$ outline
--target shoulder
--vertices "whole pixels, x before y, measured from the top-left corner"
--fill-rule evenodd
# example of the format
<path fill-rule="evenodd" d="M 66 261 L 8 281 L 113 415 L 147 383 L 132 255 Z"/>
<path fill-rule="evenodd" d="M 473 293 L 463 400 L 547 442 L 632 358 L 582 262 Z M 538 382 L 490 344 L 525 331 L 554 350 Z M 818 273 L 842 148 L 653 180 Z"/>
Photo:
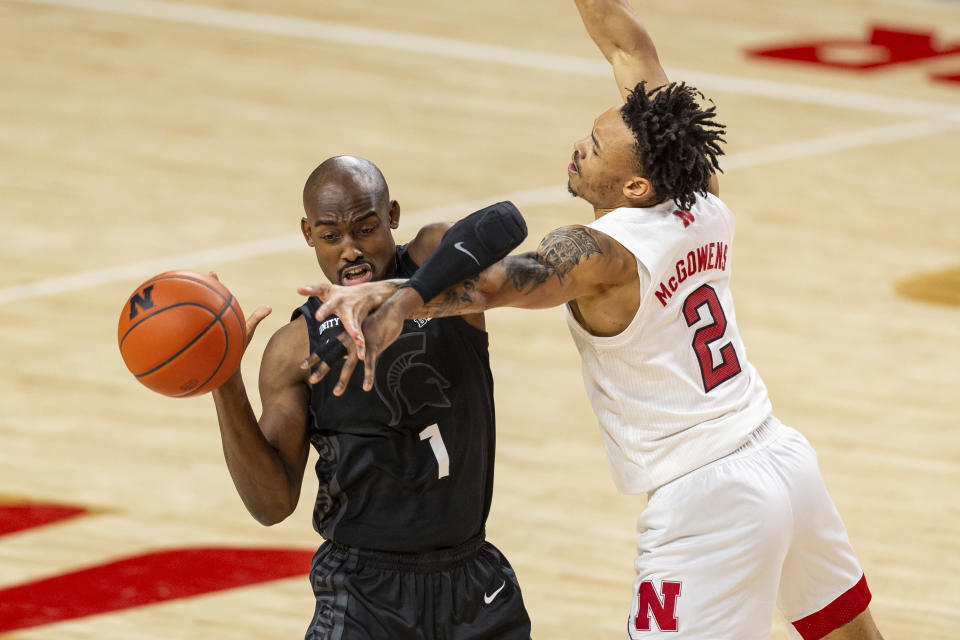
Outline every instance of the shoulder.
<path fill-rule="evenodd" d="M 574 251 L 585 254 L 581 257 L 588 257 L 592 254 L 602 252 L 601 244 L 605 243 L 609 236 L 588 226 L 582 225 L 570 225 L 560 227 L 548 233 L 540 243 L 540 249 Z"/>
<path fill-rule="evenodd" d="M 426 225 L 420 229 L 416 236 L 409 244 L 407 250 L 410 257 L 417 265 L 421 265 L 434 251 L 439 245 L 443 237 L 452 224 L 448 222 L 440 222 Z"/>
<path fill-rule="evenodd" d="M 279 380 L 304 379 L 304 375 L 299 367 L 300 362 L 309 357 L 310 346 L 307 321 L 304 315 L 300 314 L 273 334 L 265 348 L 261 365 L 261 380 L 264 373 L 272 376 L 276 376 Z"/>
<path fill-rule="evenodd" d="M 585 225 L 571 225 L 556 229 L 545 236 L 540 245 L 538 252 L 542 260 L 563 270 L 563 266 L 577 266 L 580 276 L 595 279 L 611 285 L 635 275 L 636 262 L 632 253 L 612 237 L 604 232 Z"/>

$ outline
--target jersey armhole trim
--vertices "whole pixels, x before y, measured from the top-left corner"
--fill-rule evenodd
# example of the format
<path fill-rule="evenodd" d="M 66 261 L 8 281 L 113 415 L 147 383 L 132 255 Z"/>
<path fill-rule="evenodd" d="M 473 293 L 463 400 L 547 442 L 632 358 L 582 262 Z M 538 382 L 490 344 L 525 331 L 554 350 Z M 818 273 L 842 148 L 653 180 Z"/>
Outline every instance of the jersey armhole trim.
<path fill-rule="evenodd" d="M 624 245 L 601 229 L 596 229 L 621 246 L 633 256 L 637 265 L 637 271 L 642 293 L 637 309 L 629 324 L 619 333 L 612 336 L 597 336 L 591 333 L 575 318 L 569 302 L 563 305 L 564 311 L 572 330 L 576 331 L 579 335 L 588 340 L 593 347 L 600 348 L 612 348 L 620 346 L 631 339 L 640 323 L 639 318 L 651 293 L 650 288 L 651 276 L 645 264 L 640 260 L 636 254 Z"/>

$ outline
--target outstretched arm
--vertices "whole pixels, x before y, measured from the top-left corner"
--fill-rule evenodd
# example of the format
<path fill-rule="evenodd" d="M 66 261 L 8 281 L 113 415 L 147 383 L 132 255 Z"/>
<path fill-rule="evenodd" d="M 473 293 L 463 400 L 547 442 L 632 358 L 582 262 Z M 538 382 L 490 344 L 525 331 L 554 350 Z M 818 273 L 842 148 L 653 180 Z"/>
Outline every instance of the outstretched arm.
<path fill-rule="evenodd" d="M 636 262 L 631 253 L 605 234 L 583 226 L 572 226 L 556 229 L 545 237 L 536 251 L 510 256 L 470 279 L 425 302 L 418 292 L 396 281 L 351 287 L 346 292 L 340 287 L 340 294 L 354 296 L 366 295 L 362 287 L 375 286 L 389 287 L 395 290 L 379 309 L 362 322 L 362 334 L 357 346 L 365 361 L 364 389 L 372 389 L 377 356 L 399 335 L 404 318 L 425 318 L 478 313 L 490 308 L 508 306 L 531 309 L 553 307 L 581 297 L 602 294 L 606 289 L 619 286 L 635 278 L 637 274 Z M 372 288 L 371 293 L 382 296 L 382 291 Z"/>
<path fill-rule="evenodd" d="M 466 281 L 425 302 L 417 301 L 414 296 L 402 291 L 394 297 L 406 299 L 403 308 L 409 317 L 435 317 L 466 314 L 503 306 L 533 309 L 554 307 L 584 296 L 600 293 L 605 288 L 618 285 L 636 274 L 635 261 L 625 249 L 606 235 L 584 226 L 575 225 L 556 229 L 545 236 L 536 251 L 510 256 L 481 273 L 478 277 Z"/>
<path fill-rule="evenodd" d="M 363 338 L 360 325 L 369 313 L 392 295 L 396 287 L 409 287 L 417 293 L 420 300 L 428 300 L 460 282 L 472 278 L 503 258 L 526 238 L 527 230 L 523 217 L 511 202 L 503 201 L 483 208 L 449 226 L 432 224 L 424 228 L 410 246 L 410 253 L 416 262 L 424 259 L 419 269 L 409 280 L 383 281 L 363 285 L 362 294 L 329 284 L 323 284 L 297 288 L 300 294 L 317 296 L 325 302 L 316 312 L 317 319 L 322 320 L 333 313 L 340 317 L 344 328 L 360 349 L 359 357 L 363 358 Z"/>
<path fill-rule="evenodd" d="M 652 39 L 627 0 L 576 0 L 576 4 L 588 33 L 613 67 L 614 75 L 623 99 L 640 81 L 646 81 L 651 89 L 668 83 L 667 76 L 661 65 Z"/>

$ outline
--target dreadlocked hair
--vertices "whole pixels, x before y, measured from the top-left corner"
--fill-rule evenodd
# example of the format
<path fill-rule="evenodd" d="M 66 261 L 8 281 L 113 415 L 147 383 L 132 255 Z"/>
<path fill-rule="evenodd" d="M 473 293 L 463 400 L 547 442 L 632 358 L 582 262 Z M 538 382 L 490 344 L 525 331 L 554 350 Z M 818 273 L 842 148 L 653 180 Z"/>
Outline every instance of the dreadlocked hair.
<path fill-rule="evenodd" d="M 725 126 L 715 121 L 716 106 L 699 91 L 683 83 L 672 83 L 647 91 L 645 82 L 640 82 L 629 94 L 620 114 L 634 135 L 640 173 L 650 181 L 655 195 L 662 200 L 673 199 L 682 210 L 689 209 L 695 201 L 696 194 L 706 194 L 713 173 L 720 170 L 718 159 L 723 153 Z M 697 97 L 712 104 L 707 108 L 701 108 Z"/>

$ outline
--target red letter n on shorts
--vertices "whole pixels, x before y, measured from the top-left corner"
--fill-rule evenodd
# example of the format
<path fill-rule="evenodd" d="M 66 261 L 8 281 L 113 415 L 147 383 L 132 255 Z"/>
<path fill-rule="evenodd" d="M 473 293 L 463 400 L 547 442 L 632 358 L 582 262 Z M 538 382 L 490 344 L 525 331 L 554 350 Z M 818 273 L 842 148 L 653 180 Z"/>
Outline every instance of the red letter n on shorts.
<path fill-rule="evenodd" d="M 634 623 L 637 631 L 651 631 L 650 614 L 651 612 L 656 621 L 657 626 L 660 631 L 678 631 L 678 621 L 676 617 L 676 602 L 681 590 L 681 582 L 663 581 L 661 587 L 663 593 L 662 598 L 657 592 L 651 581 L 643 581 L 638 590 L 638 606 L 637 613 Z"/>

